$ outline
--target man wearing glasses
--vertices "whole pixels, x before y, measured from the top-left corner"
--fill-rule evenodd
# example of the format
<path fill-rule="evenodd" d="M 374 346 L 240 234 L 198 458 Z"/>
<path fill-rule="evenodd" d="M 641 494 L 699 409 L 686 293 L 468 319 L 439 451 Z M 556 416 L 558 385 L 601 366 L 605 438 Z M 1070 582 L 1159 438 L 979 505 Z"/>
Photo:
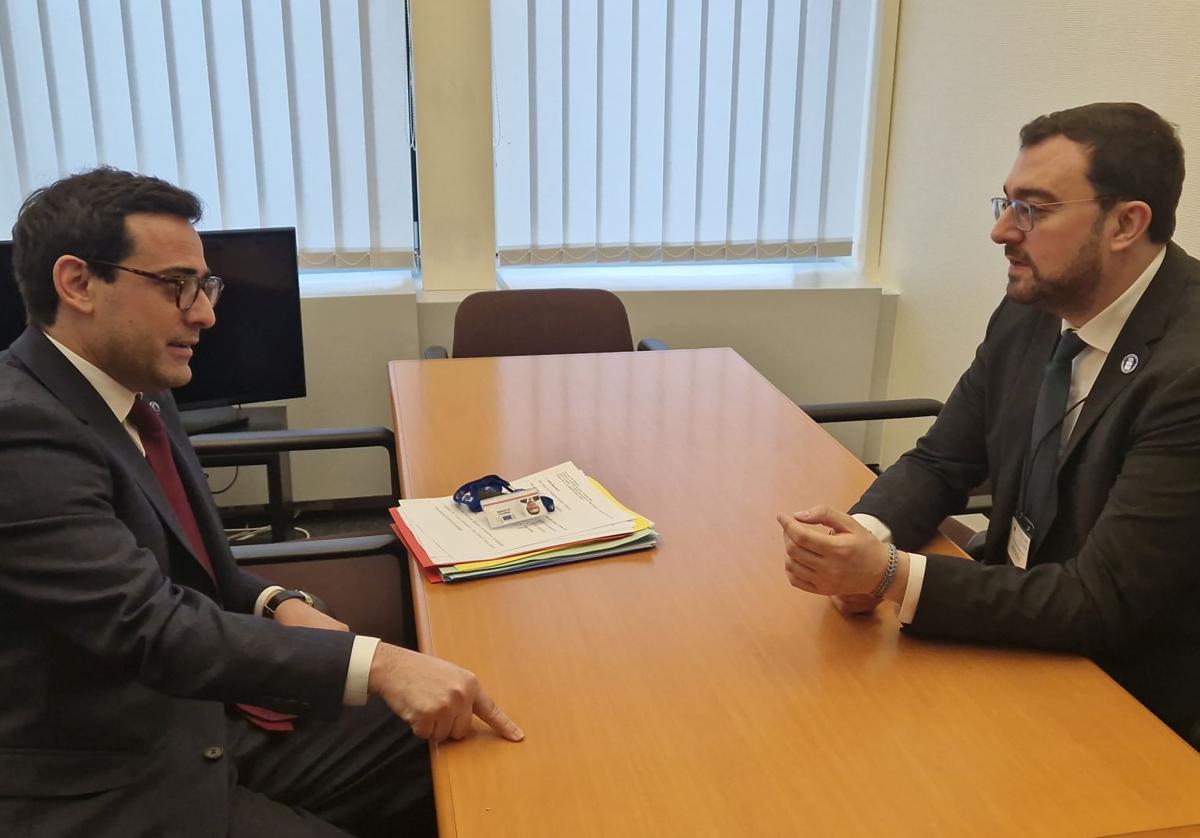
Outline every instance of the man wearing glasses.
<path fill-rule="evenodd" d="M 201 216 L 197 197 L 157 179 L 99 168 L 61 180 L 27 198 L 13 230 L 14 263 L 30 326 L 0 358 L 0 806 L 0 832 L 7 834 L 234 836 L 433 834 L 426 739 L 462 738 L 477 715 L 508 740 L 523 736 L 470 675 L 453 664 L 363 637 L 312 607 L 306 594 L 281 591 L 235 566 L 197 460 L 180 428 L 170 389 L 190 381 L 189 363 L 203 330 L 213 325 L 224 282 L 209 274 L 193 223 Z"/>
<path fill-rule="evenodd" d="M 1172 125 L 1142 105 L 1101 103 L 1040 116 L 1021 130 L 1021 149 L 1000 196 L 991 200 L 996 220 L 991 235 L 1008 260 L 1007 297 L 994 312 L 981 345 L 927 436 L 880 477 L 848 514 L 822 507 L 781 516 L 790 584 L 808 592 L 831 595 L 843 613 L 868 613 L 884 598 L 898 604 L 900 621 L 913 633 L 1075 652 L 1089 656 L 1183 737 L 1200 748 L 1200 565 L 1196 538 L 1200 498 L 1200 264 L 1171 241 L 1184 174 L 1183 150 Z M 988 479 L 994 504 L 980 562 L 915 553 L 930 539 L 945 516 L 959 512 L 970 489 Z"/>

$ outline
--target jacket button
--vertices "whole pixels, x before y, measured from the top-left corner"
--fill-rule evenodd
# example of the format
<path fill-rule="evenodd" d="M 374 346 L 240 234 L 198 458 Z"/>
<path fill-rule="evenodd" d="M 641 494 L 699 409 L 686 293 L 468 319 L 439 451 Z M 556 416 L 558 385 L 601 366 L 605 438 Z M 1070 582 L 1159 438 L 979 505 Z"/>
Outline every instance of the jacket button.
<path fill-rule="evenodd" d="M 206 748 L 203 752 L 203 757 L 208 760 L 213 761 L 221 759 L 224 754 L 224 749 L 220 746 L 213 745 Z"/>

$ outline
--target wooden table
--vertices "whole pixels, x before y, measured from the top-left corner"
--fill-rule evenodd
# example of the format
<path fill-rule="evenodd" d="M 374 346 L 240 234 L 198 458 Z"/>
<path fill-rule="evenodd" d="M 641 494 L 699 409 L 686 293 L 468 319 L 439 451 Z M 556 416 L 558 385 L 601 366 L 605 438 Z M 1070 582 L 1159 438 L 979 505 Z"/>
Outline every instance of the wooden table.
<path fill-rule="evenodd" d="M 1200 756 L 1086 659 L 934 642 L 901 635 L 891 605 L 869 619 L 845 620 L 823 599 L 788 587 L 776 514 L 823 502 L 847 507 L 873 479 L 871 473 L 730 349 L 588 355 L 394 362 L 390 366 L 402 487 L 407 497 L 448 495 L 462 482 L 491 472 L 514 478 L 570 459 L 658 525 L 658 550 L 468 583 L 414 586 L 421 649 L 469 667 L 528 735 L 516 745 L 486 733 L 432 749 L 442 838 L 565 836 L 1106 835 L 1200 823 Z"/>

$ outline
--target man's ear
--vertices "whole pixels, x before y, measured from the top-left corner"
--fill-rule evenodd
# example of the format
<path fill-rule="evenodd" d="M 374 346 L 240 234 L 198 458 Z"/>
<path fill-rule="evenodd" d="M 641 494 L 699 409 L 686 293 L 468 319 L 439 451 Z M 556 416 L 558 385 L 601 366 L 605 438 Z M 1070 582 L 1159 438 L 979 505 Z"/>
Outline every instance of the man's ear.
<path fill-rule="evenodd" d="M 1111 246 L 1114 251 L 1124 251 L 1133 245 L 1146 231 L 1151 221 L 1152 211 L 1149 205 L 1142 201 L 1118 202 L 1113 211 L 1113 216 L 1115 220 L 1115 227 Z"/>
<path fill-rule="evenodd" d="M 95 290 L 94 285 L 101 280 L 90 271 L 85 261 L 72 255 L 62 255 L 56 261 L 52 270 L 53 282 L 59 298 L 59 304 L 80 313 L 91 314 L 95 304 L 94 296 Z"/>

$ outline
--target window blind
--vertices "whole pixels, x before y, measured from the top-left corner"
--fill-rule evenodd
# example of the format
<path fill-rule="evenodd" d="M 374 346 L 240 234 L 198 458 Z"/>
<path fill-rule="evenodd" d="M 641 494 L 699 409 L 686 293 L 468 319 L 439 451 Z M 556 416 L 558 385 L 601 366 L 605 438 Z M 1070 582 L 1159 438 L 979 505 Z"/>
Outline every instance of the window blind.
<path fill-rule="evenodd" d="M 496 226 L 501 265 L 641 261 L 803 260 L 850 254 L 858 209 L 875 3 L 871 0 L 494 0 L 492 7 Z"/>
<path fill-rule="evenodd" d="M 25 194 L 68 173 L 103 164 L 155 175 L 198 193 L 205 204 L 204 228 L 297 227 L 302 267 L 406 266 L 413 264 L 413 225 L 405 4 L 384 0 L 17 0 L 0 4 L 0 222 L 9 229 Z"/>

